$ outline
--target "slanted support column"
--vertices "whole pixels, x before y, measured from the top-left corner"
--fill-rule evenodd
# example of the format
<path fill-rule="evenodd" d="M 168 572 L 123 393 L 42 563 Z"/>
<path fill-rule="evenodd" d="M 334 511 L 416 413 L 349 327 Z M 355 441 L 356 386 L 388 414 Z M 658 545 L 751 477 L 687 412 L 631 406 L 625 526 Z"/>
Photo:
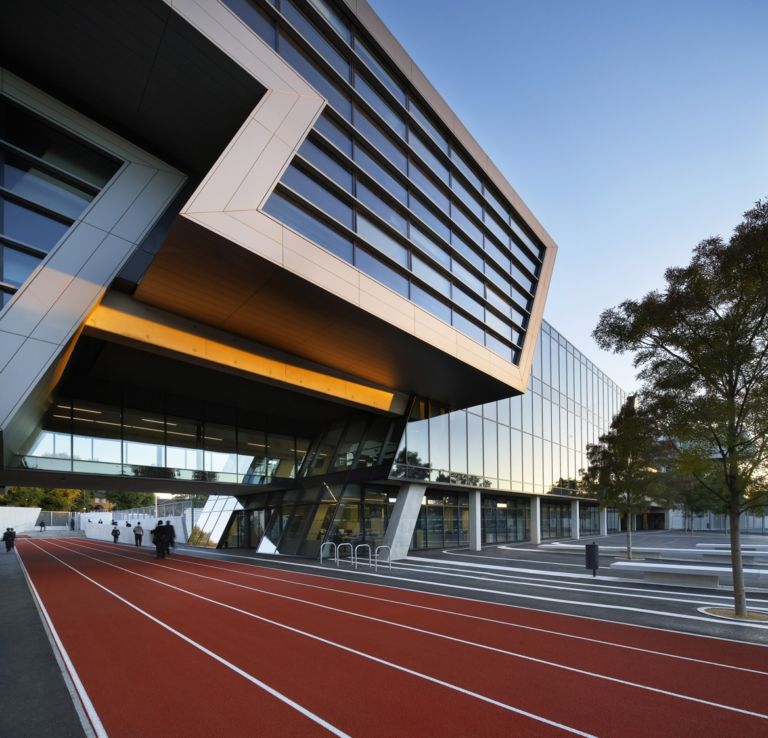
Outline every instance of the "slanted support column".
<path fill-rule="evenodd" d="M 607 508 L 601 507 L 599 510 L 599 534 L 604 537 L 608 535 L 607 518 Z"/>
<path fill-rule="evenodd" d="M 531 500 L 530 528 L 531 542 L 536 545 L 541 544 L 541 498 L 535 495 Z"/>
<path fill-rule="evenodd" d="M 396 503 L 388 524 L 383 543 L 391 547 L 391 560 L 404 559 L 408 554 L 414 531 L 420 510 L 422 500 L 426 490 L 426 485 L 410 483 L 403 486 L 399 490 Z"/>
<path fill-rule="evenodd" d="M 580 500 L 572 500 L 571 505 L 571 537 L 576 540 L 580 539 Z"/>
<path fill-rule="evenodd" d="M 472 551 L 480 551 L 482 538 L 481 523 L 482 514 L 481 507 L 481 493 L 477 490 L 471 490 L 469 493 L 469 546 Z"/>

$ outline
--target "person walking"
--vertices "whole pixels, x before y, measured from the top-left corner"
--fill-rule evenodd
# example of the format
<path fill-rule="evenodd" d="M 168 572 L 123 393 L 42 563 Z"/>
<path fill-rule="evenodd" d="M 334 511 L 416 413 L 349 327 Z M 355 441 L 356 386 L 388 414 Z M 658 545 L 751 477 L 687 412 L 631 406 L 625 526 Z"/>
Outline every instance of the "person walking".
<path fill-rule="evenodd" d="M 170 554 L 170 548 L 175 546 L 175 529 L 170 520 L 167 520 L 165 526 L 165 554 L 168 555 Z"/>
<path fill-rule="evenodd" d="M 135 547 L 141 547 L 143 538 L 144 531 L 142 526 L 140 522 L 135 525 L 133 529 L 135 540 Z"/>
<path fill-rule="evenodd" d="M 166 528 L 162 521 L 160 520 L 151 532 L 153 544 L 155 545 L 156 551 L 156 558 L 161 559 L 165 558 L 166 546 L 165 540 L 166 536 Z"/>
<path fill-rule="evenodd" d="M 113 538 L 115 544 L 117 544 L 120 536 L 120 531 L 116 523 L 115 523 L 112 529 L 111 534 Z"/>
<path fill-rule="evenodd" d="M 10 552 L 14 548 L 14 544 L 15 534 L 12 528 L 8 527 L 2 536 L 2 540 L 5 544 L 6 552 Z"/>

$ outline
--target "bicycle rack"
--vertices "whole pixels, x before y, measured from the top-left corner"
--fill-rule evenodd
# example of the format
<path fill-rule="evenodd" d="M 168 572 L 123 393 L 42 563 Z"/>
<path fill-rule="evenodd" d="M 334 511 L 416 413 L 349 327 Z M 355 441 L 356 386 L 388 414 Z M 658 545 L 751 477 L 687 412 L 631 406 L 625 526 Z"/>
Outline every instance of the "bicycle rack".
<path fill-rule="evenodd" d="M 353 560 L 354 568 L 357 569 L 359 560 L 358 551 L 362 548 L 368 549 L 368 563 L 369 569 L 372 565 L 371 552 L 371 545 L 364 543 L 362 543 L 355 546 L 354 551 Z"/>
<path fill-rule="evenodd" d="M 346 542 L 345 543 L 341 543 L 336 546 L 335 557 L 337 568 L 339 565 L 340 553 L 342 549 L 349 547 L 350 554 L 350 558 L 354 564 L 354 553 L 352 543 Z"/>
<path fill-rule="evenodd" d="M 322 566 L 323 560 L 323 556 L 324 546 L 331 546 L 331 554 L 328 558 L 335 557 L 335 552 L 337 547 L 336 543 L 329 541 L 325 541 L 327 542 L 322 543 L 320 547 L 320 565 Z"/>
<path fill-rule="evenodd" d="M 385 549 L 388 553 L 387 558 L 383 563 L 387 563 L 390 571 L 392 567 L 391 556 L 391 547 L 387 545 L 381 545 L 376 547 L 374 555 L 374 565 L 375 571 L 378 571 L 379 559 L 379 552 Z"/>

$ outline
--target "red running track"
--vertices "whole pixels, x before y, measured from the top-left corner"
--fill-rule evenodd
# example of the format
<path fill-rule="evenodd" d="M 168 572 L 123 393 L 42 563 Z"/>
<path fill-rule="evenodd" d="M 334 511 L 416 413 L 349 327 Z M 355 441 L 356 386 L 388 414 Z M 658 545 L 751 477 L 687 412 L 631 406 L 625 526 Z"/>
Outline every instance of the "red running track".
<path fill-rule="evenodd" d="M 92 704 L 92 720 L 105 736 L 136 736 L 136 725 L 164 725 L 168 735 L 296 736 L 332 733 L 357 736 L 543 736 L 554 734 L 637 736 L 768 736 L 768 649 L 762 646 L 647 629 L 333 578 L 184 556 L 156 561 L 147 550 L 80 539 L 19 541 L 18 551 L 74 670 Z"/>

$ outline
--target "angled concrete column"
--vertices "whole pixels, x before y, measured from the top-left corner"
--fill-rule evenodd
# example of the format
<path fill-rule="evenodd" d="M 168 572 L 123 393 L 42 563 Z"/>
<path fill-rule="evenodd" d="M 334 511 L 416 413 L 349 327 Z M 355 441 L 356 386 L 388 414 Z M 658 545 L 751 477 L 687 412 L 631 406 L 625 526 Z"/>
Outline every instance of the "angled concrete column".
<path fill-rule="evenodd" d="M 482 538 L 481 523 L 482 514 L 481 511 L 481 495 L 480 491 L 474 490 L 469 491 L 469 546 L 472 551 L 480 551 Z"/>
<path fill-rule="evenodd" d="M 580 537 L 580 505 L 579 500 L 572 500 L 571 505 L 571 537 L 578 540 Z"/>
<path fill-rule="evenodd" d="M 531 542 L 532 543 L 537 545 L 541 543 L 541 516 L 540 497 L 535 496 L 531 498 L 530 528 Z"/>
<path fill-rule="evenodd" d="M 383 543 L 391 547 L 391 560 L 405 559 L 408 553 L 421 506 L 422 500 L 426 490 L 426 485 L 410 483 L 403 486 L 399 490 L 396 503 L 388 524 Z"/>
<path fill-rule="evenodd" d="M 608 536 L 607 515 L 607 508 L 601 507 L 599 510 L 599 530 L 600 536 Z"/>

